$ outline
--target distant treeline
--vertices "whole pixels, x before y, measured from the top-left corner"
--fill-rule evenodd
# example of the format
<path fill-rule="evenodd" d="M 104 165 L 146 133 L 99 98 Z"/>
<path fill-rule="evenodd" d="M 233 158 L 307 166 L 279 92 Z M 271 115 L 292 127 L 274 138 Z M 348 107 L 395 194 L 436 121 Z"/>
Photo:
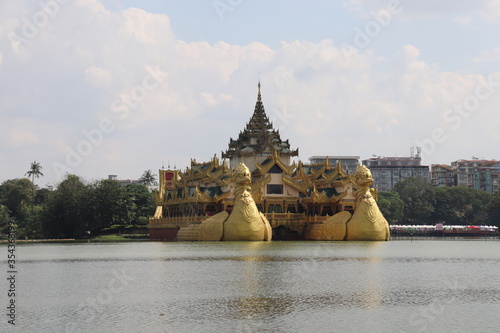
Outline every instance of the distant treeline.
<path fill-rule="evenodd" d="M 409 177 L 399 182 L 395 185 L 394 191 L 378 192 L 378 204 L 382 212 L 390 224 L 431 224 L 442 223 L 448 225 L 491 225 L 500 226 L 500 193 L 493 195 L 483 191 L 471 188 L 459 186 L 451 187 L 435 187 L 420 178 Z"/>
<path fill-rule="evenodd" d="M 108 229 L 114 229 L 118 226 L 129 227 L 143 227 L 147 225 L 148 219 L 154 212 L 155 207 L 153 195 L 145 185 L 131 185 L 123 186 L 115 180 L 103 180 L 91 182 L 86 182 L 74 175 L 67 175 L 54 192 L 47 189 L 35 189 L 33 182 L 26 178 L 6 180 L 0 186 L 0 232 L 5 233 L 8 221 L 13 219 L 17 225 L 17 239 L 59 238 L 80 238 L 99 235 Z"/>
<path fill-rule="evenodd" d="M 0 186 L 0 232 L 5 235 L 9 219 L 14 220 L 17 225 L 17 239 L 58 238 L 79 238 L 96 236 L 106 231 L 129 227 L 143 227 L 147 225 L 148 219 L 155 212 L 154 196 L 145 185 L 132 185 L 122 186 L 119 182 L 112 180 L 104 180 L 87 182 L 74 175 L 67 175 L 54 191 L 43 189 L 35 189 L 32 181 L 26 178 L 6 180 Z M 500 226 L 500 194 L 492 195 L 480 190 L 462 187 L 437 188 L 419 178 L 406 178 L 396 184 L 394 191 L 378 192 L 378 204 L 382 212 L 390 224 L 432 224 L 441 223 L 449 225 L 491 225 Z"/>

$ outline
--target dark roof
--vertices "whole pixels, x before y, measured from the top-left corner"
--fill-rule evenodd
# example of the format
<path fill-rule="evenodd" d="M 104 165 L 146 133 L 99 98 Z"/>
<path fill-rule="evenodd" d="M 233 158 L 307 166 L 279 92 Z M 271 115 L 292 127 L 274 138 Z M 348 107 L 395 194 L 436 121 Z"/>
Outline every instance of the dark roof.
<path fill-rule="evenodd" d="M 257 100 L 253 114 L 243 131 L 239 133 L 238 139 L 235 140 L 230 138 L 229 146 L 225 153 L 221 154 L 223 158 L 231 158 L 236 155 L 247 154 L 251 153 L 258 154 L 267 153 L 272 154 L 272 150 L 277 150 L 283 155 L 294 156 L 298 156 L 298 150 L 291 150 L 288 140 L 281 140 L 279 132 L 273 128 L 272 123 L 266 113 L 262 100 L 260 90 L 260 81 L 258 87 L 258 93 Z"/>

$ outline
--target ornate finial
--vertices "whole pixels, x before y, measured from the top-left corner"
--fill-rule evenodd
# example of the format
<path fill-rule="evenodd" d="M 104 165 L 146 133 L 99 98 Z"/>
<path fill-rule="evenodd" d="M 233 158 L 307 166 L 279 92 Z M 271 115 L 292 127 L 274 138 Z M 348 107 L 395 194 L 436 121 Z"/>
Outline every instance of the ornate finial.
<path fill-rule="evenodd" d="M 261 90 L 260 92 L 261 85 L 260 80 L 259 78 L 258 87 L 258 101 L 261 101 Z"/>

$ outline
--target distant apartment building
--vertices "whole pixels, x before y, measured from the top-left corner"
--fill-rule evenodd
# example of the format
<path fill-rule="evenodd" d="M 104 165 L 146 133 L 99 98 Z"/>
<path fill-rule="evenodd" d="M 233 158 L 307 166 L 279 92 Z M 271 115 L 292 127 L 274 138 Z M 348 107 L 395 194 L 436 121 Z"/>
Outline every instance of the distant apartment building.
<path fill-rule="evenodd" d="M 492 194 L 498 193 L 500 186 L 500 161 L 490 161 L 477 168 L 475 178 L 475 188 L 481 190 L 485 191 Z"/>
<path fill-rule="evenodd" d="M 490 161 L 484 160 L 474 159 L 470 160 L 466 160 L 462 159 L 462 160 L 455 161 L 451 163 L 451 167 L 455 170 L 456 176 L 456 186 L 464 186 L 472 188 L 476 188 L 475 182 L 476 172 L 478 167 L 485 164 Z"/>
<path fill-rule="evenodd" d="M 360 156 L 313 156 L 309 158 L 310 164 L 317 164 L 324 163 L 326 159 L 328 159 L 328 163 L 333 166 L 340 162 L 345 172 L 352 175 L 355 171 L 359 164 Z"/>
<path fill-rule="evenodd" d="M 440 164 L 431 164 L 431 185 L 438 187 L 448 187 L 455 186 L 456 182 L 456 175 L 454 170 L 452 166 L 448 165 Z"/>
<path fill-rule="evenodd" d="M 480 190 L 493 194 L 497 193 L 500 188 L 500 161 L 493 160 L 475 159 L 468 160 L 463 159 L 452 162 L 450 165 L 431 165 L 431 174 L 432 184 L 439 187 L 454 186 L 463 186 Z"/>
<path fill-rule="evenodd" d="M 382 191 L 393 190 L 397 182 L 409 177 L 414 177 L 421 178 L 427 181 L 430 181 L 429 167 L 421 165 L 421 158 L 419 152 L 414 156 L 412 152 L 412 156 L 408 157 L 382 157 L 380 156 L 364 160 L 363 159 L 363 164 L 371 170 L 375 185 Z"/>

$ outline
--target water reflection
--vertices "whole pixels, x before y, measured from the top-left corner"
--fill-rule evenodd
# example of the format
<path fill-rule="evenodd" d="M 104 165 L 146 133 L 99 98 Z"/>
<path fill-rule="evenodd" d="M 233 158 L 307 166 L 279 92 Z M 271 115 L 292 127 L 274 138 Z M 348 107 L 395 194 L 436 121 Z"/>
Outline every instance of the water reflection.
<path fill-rule="evenodd" d="M 368 261 L 367 265 L 366 282 L 367 284 L 365 292 L 366 297 L 365 302 L 366 307 L 370 308 L 374 308 L 381 304 L 382 300 L 382 290 L 380 273 L 381 267 L 381 259 L 377 257 L 373 257 Z"/>
<path fill-rule="evenodd" d="M 75 332 L 114 332 L 119 331 L 168 332 L 355 332 L 404 331 L 408 332 L 429 331 L 491 331 L 490 322 L 500 310 L 500 242 L 397 241 L 393 242 L 275 242 L 181 243 L 132 243 L 101 245 L 63 244 L 18 246 L 24 278 L 19 282 L 21 311 L 24 315 L 19 328 L 21 332 L 63 331 L 69 320 L 75 325 Z M 111 301 L 81 310 L 80 302 L 107 294 L 113 271 L 120 272 L 124 269 L 131 276 L 126 291 L 112 294 Z M 475 318 L 473 326 L 463 319 L 465 315 Z M 95 316 L 88 322 L 89 311 Z"/>

